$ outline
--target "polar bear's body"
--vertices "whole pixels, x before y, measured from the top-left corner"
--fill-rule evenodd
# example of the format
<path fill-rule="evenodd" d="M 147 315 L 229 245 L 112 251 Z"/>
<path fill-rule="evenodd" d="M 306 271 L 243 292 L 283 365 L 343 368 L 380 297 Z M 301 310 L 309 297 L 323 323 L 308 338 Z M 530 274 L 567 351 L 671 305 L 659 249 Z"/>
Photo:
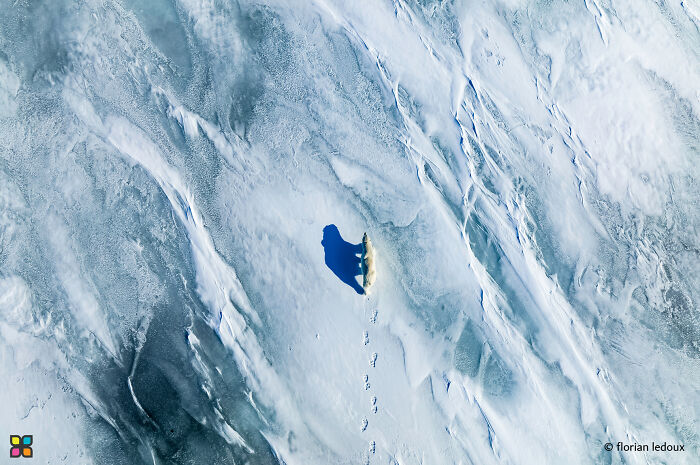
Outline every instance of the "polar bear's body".
<path fill-rule="evenodd" d="M 365 294 L 368 294 L 370 288 L 374 283 L 376 279 L 375 258 L 375 253 L 371 242 L 366 232 L 365 231 L 362 242 L 362 253 L 361 264 L 363 276 L 363 287 Z"/>

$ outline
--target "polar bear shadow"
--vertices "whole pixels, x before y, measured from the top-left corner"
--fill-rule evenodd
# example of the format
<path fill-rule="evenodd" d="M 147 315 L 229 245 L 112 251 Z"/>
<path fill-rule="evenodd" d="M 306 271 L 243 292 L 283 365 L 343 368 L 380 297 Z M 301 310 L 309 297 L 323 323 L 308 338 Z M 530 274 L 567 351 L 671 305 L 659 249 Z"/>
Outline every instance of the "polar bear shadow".
<path fill-rule="evenodd" d="M 343 239 L 336 225 L 330 224 L 323 228 L 323 238 L 321 242 L 324 249 L 325 257 L 325 263 L 332 272 L 344 283 L 351 287 L 359 294 L 364 294 L 364 290 L 355 277 L 362 275 L 360 254 L 362 253 L 362 244 L 351 244 Z"/>

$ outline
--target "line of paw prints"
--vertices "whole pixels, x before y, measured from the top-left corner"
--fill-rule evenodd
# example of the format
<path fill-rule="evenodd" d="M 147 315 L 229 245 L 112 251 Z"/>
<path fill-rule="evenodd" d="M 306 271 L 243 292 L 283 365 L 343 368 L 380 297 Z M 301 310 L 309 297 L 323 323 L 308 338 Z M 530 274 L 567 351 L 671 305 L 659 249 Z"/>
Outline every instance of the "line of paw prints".
<path fill-rule="evenodd" d="M 376 442 L 373 440 L 369 441 L 368 454 L 366 458 L 365 465 L 370 465 L 370 457 L 376 453 Z M 378 410 L 378 401 L 376 396 L 372 396 L 371 399 L 370 411 L 372 414 L 376 414 Z M 378 352 L 373 352 L 369 359 L 369 363 L 370 367 L 375 368 L 378 357 Z M 369 375 L 365 373 L 363 377 L 364 385 L 364 389 L 367 391 L 371 389 L 371 386 L 369 382 Z M 372 324 L 376 324 L 378 317 L 378 311 L 374 310 L 371 315 L 369 321 Z M 368 346 L 370 341 L 368 331 L 363 331 L 363 345 Z M 363 418 L 361 430 L 363 432 L 367 430 L 369 423 L 368 418 Z"/>

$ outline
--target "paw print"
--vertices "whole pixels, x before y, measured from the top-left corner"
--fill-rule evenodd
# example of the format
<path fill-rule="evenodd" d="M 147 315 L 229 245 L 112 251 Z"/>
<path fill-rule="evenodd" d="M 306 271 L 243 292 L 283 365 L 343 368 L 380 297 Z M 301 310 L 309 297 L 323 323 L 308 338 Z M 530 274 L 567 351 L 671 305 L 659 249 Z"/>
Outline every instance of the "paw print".
<path fill-rule="evenodd" d="M 370 358 L 370 359 L 369 363 L 371 367 L 376 367 L 376 363 L 378 356 L 378 354 L 374 352 Z"/>

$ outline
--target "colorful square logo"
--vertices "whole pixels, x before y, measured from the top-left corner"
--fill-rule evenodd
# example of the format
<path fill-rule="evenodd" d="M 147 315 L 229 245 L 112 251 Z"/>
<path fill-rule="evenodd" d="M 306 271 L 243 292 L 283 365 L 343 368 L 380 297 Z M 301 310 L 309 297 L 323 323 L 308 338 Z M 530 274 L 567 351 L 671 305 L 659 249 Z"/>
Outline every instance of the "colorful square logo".
<path fill-rule="evenodd" d="M 33 455 L 32 447 L 33 443 L 33 435 L 26 435 L 22 436 L 16 435 L 11 435 L 10 438 L 11 449 L 10 450 L 10 457 L 13 458 L 21 458 L 19 457 L 31 458 Z"/>

